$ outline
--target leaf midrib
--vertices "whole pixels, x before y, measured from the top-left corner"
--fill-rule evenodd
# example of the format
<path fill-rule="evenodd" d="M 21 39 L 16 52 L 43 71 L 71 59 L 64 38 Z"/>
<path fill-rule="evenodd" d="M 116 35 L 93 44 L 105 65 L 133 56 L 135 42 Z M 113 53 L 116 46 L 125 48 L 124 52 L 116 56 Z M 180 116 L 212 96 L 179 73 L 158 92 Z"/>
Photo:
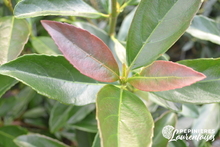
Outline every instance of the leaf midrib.
<path fill-rule="evenodd" d="M 117 77 L 119 78 L 119 75 L 113 70 L 104 63 L 100 61 L 96 58 L 95 59 L 94 55 L 88 53 L 79 46 L 76 44 L 75 44 L 70 40 L 66 37 L 65 38 L 70 41 L 73 45 L 77 46 L 77 49 L 82 51 L 82 52 L 86 54 L 86 57 L 92 58 L 93 60 L 106 69 L 112 73 Z M 90 35 L 94 37 L 94 35 L 89 32 Z M 106 45 L 107 48 L 106 49 L 110 50 Z M 116 66 L 119 66 L 117 64 L 116 62 Z M 114 56 L 113 59 L 115 60 Z"/>
<path fill-rule="evenodd" d="M 182 77 L 172 76 L 169 76 L 165 77 L 132 77 L 128 79 L 179 79 L 190 78 L 194 78 L 198 76 L 194 76 Z"/>
<path fill-rule="evenodd" d="M 120 147 L 120 137 L 121 135 L 119 129 L 120 131 L 120 127 L 121 113 L 121 108 L 123 104 L 122 102 L 123 96 L 123 90 L 124 89 L 120 88 L 120 96 L 119 101 L 119 105 L 118 109 L 119 107 L 118 114 L 117 129 L 117 138 L 118 138 L 117 142 L 117 146 Z"/>
<path fill-rule="evenodd" d="M 155 27 L 152 32 L 149 36 L 145 42 L 142 46 L 138 53 L 137 54 L 134 59 L 131 63 L 129 67 L 130 70 L 133 66 L 139 55 L 142 51 L 143 49 L 146 45 L 147 43 L 148 45 L 148 42 L 151 37 L 154 33 L 155 31 L 160 25 L 171 10 L 176 4 L 177 3 L 179 2 L 177 0 L 176 3 L 171 7 L 172 8 L 168 10 L 170 11 L 166 11 L 168 12 L 164 15 L 163 19 L 160 20 L 162 21 L 159 21 L 157 25 Z"/>
<path fill-rule="evenodd" d="M 10 30 L 9 37 L 10 35 L 8 47 L 8 52 L 7 51 L 8 55 L 7 53 L 7 59 L 5 60 L 9 61 L 9 56 L 12 54 L 8 53 L 10 52 L 9 49 L 10 51 L 12 37 L 14 25 L 14 19 L 16 18 L 12 17 L 11 20 Z"/>
<path fill-rule="evenodd" d="M 43 79 L 45 79 L 43 78 L 53 80 L 60 81 L 69 82 L 75 84 L 82 84 L 97 85 L 105 85 L 105 83 L 100 83 L 96 81 L 98 83 L 85 82 L 75 81 L 77 82 L 73 81 L 69 81 L 64 79 L 59 79 L 54 77 L 50 77 L 41 75 L 37 75 L 35 74 L 22 71 L 12 71 L 8 70 L 10 71 L 5 70 L 5 71 L 0 69 L 0 74 L 4 75 L 9 76 L 18 80 L 19 81 L 20 81 L 24 82 L 25 81 L 19 78 L 13 74 L 13 73 L 17 74 L 15 73 L 30 75 L 28 76 L 33 76 L 38 78 L 39 77 Z M 26 81 L 25 83 L 27 83 Z"/>

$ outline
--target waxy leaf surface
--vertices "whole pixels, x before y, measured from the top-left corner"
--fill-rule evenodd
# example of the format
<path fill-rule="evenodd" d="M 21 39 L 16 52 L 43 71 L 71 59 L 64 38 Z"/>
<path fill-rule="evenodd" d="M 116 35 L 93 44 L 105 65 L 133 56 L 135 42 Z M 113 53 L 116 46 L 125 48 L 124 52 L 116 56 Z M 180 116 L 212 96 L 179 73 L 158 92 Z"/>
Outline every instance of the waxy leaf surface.
<path fill-rule="evenodd" d="M 96 80 L 104 82 L 113 82 L 119 79 L 119 71 L 118 66 L 110 50 L 105 43 L 95 36 L 91 34 L 87 31 L 68 24 L 57 22 L 44 20 L 42 23 L 44 27 L 49 33 L 67 60 L 76 68 L 83 74 Z"/>
<path fill-rule="evenodd" d="M 207 40 L 217 44 L 220 45 L 220 24 L 213 20 L 204 16 L 195 16 L 190 27 L 185 31 L 195 37 L 203 40 Z"/>
<path fill-rule="evenodd" d="M 164 99 L 175 102 L 184 103 L 191 103 L 195 104 L 195 103 L 199 104 L 210 103 L 219 103 L 220 101 L 220 89 L 219 91 L 220 83 L 220 71 L 219 73 L 220 65 L 220 60 L 219 58 L 215 59 L 209 58 L 211 59 L 207 58 L 205 59 L 187 60 L 183 60 L 177 63 L 179 63 L 185 65 L 194 69 L 195 70 L 200 72 L 207 76 L 207 78 L 203 80 L 189 86 L 184 87 L 180 89 L 169 90 L 169 91 L 154 92 L 154 94 Z"/>
<path fill-rule="evenodd" d="M 28 24 L 26 20 L 20 19 L 16 19 L 13 17 L 4 17 L 0 18 L 0 39 L 0 65 L 5 63 L 16 58 L 22 51 L 24 47 L 24 46 L 28 40 L 30 32 Z"/>
<path fill-rule="evenodd" d="M 99 131 L 102 147 L 150 147 L 152 143 L 153 129 L 153 121 L 152 117 L 150 113 L 147 109 L 144 103 L 134 94 L 129 92 L 122 89 L 117 88 L 112 85 L 108 85 L 103 87 L 98 94 L 97 99 L 97 116 Z"/>
<path fill-rule="evenodd" d="M 18 82 L 18 81 L 10 77 L 2 75 L 0 75 L 0 82 L 1 80 L 0 85 L 0 97 L 8 90 Z"/>
<path fill-rule="evenodd" d="M 52 37 L 41 36 L 39 37 L 32 37 L 31 42 L 35 50 L 40 54 L 53 55 L 57 55 L 62 53 L 60 51 L 54 42 L 51 38 Z"/>
<path fill-rule="evenodd" d="M 38 134 L 30 134 L 28 135 L 24 135 L 18 136 L 18 137 L 14 139 L 14 142 L 20 147 L 70 147 L 61 142 L 52 138 L 50 138 L 50 137 Z"/>
<path fill-rule="evenodd" d="M 0 142 L 0 146 L 3 147 L 18 147 L 13 141 L 13 139 L 21 135 L 27 134 L 28 132 L 27 130 L 19 126 L 3 126 L 1 127 L 0 128 L 0 138 L 1 136 Z"/>
<path fill-rule="evenodd" d="M 163 114 L 155 121 L 154 135 L 153 140 L 153 146 L 151 147 L 166 147 L 168 143 L 169 140 L 163 136 L 162 132 L 163 132 L 164 127 L 169 126 L 167 125 L 175 127 L 177 120 L 177 115 L 175 113 L 171 112 L 167 112 Z M 167 133 L 166 135 L 171 138 L 172 137 L 172 132 L 171 134 Z M 170 130 L 171 132 L 173 131 L 171 130 Z M 171 136 L 169 136 L 170 134 Z"/>
<path fill-rule="evenodd" d="M 194 70 L 190 68 L 180 64 L 168 61 L 156 61 L 150 65 L 141 70 L 140 76 L 128 78 L 128 82 L 136 88 L 145 91 L 164 91 L 179 88 L 190 85 L 205 78 L 206 77 L 205 75 Z"/>
<path fill-rule="evenodd" d="M 14 78 L 18 80 L 31 87 L 39 93 L 50 98 L 57 100 L 62 103 L 80 105 L 84 105 L 95 102 L 96 95 L 99 90 L 103 87 L 104 83 L 99 83 L 92 79 L 83 75 L 78 71 L 62 56 L 57 56 L 35 55 L 26 55 L 17 59 L 5 64 L 0 67 L 0 74 L 6 75 Z"/>
<path fill-rule="evenodd" d="M 96 18 L 101 16 L 102 14 L 98 12 L 93 8 L 81 0 L 35 0 L 21 0 L 16 6 L 14 10 L 14 13 L 15 17 L 20 18 L 24 18 L 40 16 L 53 15 L 72 16 L 78 16 L 83 17 Z"/>
<path fill-rule="evenodd" d="M 193 17 L 199 8 L 202 0 L 146 0 L 142 0 L 139 5 L 135 14 L 129 31 L 127 43 L 127 57 L 129 66 L 133 69 L 150 64 L 169 49 L 185 31 L 188 27 Z"/>

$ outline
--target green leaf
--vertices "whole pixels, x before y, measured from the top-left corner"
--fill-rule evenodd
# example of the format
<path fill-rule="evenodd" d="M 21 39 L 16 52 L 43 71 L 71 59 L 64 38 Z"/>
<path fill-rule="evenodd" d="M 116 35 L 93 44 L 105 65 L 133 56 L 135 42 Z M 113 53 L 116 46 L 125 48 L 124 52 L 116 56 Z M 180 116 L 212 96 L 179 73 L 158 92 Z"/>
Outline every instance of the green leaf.
<path fill-rule="evenodd" d="M 75 26 L 58 22 L 43 20 L 42 24 L 44 27 L 52 37 L 67 60 L 76 68 L 83 74 L 96 80 L 104 82 L 113 82 L 119 80 L 119 71 L 118 66 L 110 50 L 106 44 L 105 44 L 98 38 L 87 31 L 80 28 L 75 27 Z"/>
<path fill-rule="evenodd" d="M 169 112 L 165 112 L 167 113 L 164 113 L 161 117 L 157 119 L 155 123 L 154 134 L 155 134 L 153 138 L 153 146 L 151 147 L 163 147 L 167 146 L 169 140 L 163 136 L 162 132 L 164 127 L 168 126 L 166 125 L 172 126 L 174 127 L 177 121 L 177 117 L 175 113 Z"/>
<path fill-rule="evenodd" d="M 48 0 L 23 0 L 19 2 L 18 3 L 15 7 L 14 12 L 15 17 L 20 18 L 24 18 L 40 16 L 53 15 L 72 16 L 76 16 L 93 18 L 97 18 L 103 15 L 95 10 L 95 9 L 91 7 L 87 4 L 81 0 L 52 0 L 54 1 Z"/>
<path fill-rule="evenodd" d="M 182 140 L 179 140 L 175 141 L 169 142 L 167 147 L 188 147 L 188 146 L 186 142 Z"/>
<path fill-rule="evenodd" d="M 155 1 L 150 0 L 142 0 L 139 5 L 136 12 L 131 25 L 128 36 L 127 47 L 127 51 L 128 63 L 131 69 L 133 69 L 150 64 L 169 49 L 185 31 L 188 27 L 193 17 L 198 10 L 202 1 L 200 0 L 153 0 Z"/>
<path fill-rule="evenodd" d="M 97 133 L 94 139 L 92 147 L 101 147 L 100 140 L 100 138 L 99 133 Z"/>
<path fill-rule="evenodd" d="M 204 105 L 201 107 L 199 112 L 200 114 L 198 118 L 194 120 L 192 128 L 193 129 L 201 130 L 202 129 L 213 129 L 216 131 L 214 132 L 207 132 L 207 134 L 217 133 L 217 132 L 220 127 L 220 123 L 219 125 L 220 119 L 220 105 L 216 103 L 214 104 L 208 104 Z"/>
<path fill-rule="evenodd" d="M 45 108 L 41 106 L 39 106 L 28 110 L 23 114 L 23 118 L 35 118 L 44 117 L 46 114 L 47 113 Z"/>
<path fill-rule="evenodd" d="M 96 26 L 89 23 L 83 22 L 75 22 L 72 24 L 80 28 L 84 29 L 88 31 L 92 34 L 96 36 L 101 39 L 104 43 L 108 45 L 109 43 L 110 38 L 107 33 L 103 30 L 97 27 Z"/>
<path fill-rule="evenodd" d="M 194 104 L 183 104 L 182 107 L 182 112 L 180 112 L 181 114 L 188 117 L 196 118 L 200 115 L 199 114 L 198 106 Z"/>
<path fill-rule="evenodd" d="M 220 127 L 219 123 L 220 121 L 220 105 L 216 103 L 214 104 L 209 104 L 203 105 L 200 109 L 200 114 L 198 118 L 194 120 L 192 127 L 192 130 L 213 130 L 205 133 L 201 133 L 204 134 L 215 135 L 219 129 Z M 200 142 L 203 140 L 199 140 L 199 142 L 195 140 L 194 139 L 196 145 Z M 194 132 L 192 135 L 198 135 L 198 134 Z M 213 139 L 212 141 L 214 141 Z"/>
<path fill-rule="evenodd" d="M 111 38 L 112 40 L 110 42 L 110 47 L 117 62 L 120 69 L 123 69 L 123 64 L 127 65 L 126 56 L 126 51 L 125 47 L 115 38 L 113 37 Z"/>
<path fill-rule="evenodd" d="M 220 30 L 219 26 L 220 24 L 213 20 L 204 16 L 195 16 L 193 20 L 191 25 L 190 26 L 186 31 L 188 33 L 197 38 L 204 40 L 210 41 L 212 42 L 220 45 Z"/>
<path fill-rule="evenodd" d="M 49 125 L 50 131 L 51 133 L 55 133 L 56 132 L 60 130 L 58 129 L 60 129 L 66 125 L 69 115 L 69 113 L 74 106 L 72 105 L 67 105 L 61 104 L 58 102 L 56 102 L 56 103 L 53 107 L 50 113 Z"/>
<path fill-rule="evenodd" d="M 14 118 L 20 117 L 20 115 L 22 115 L 27 107 L 28 104 L 32 98 L 35 98 L 36 92 L 31 89 L 32 88 L 26 87 L 24 87 L 15 97 L 3 98 L 5 99 L 0 99 L 0 116 L 9 117 L 7 116 Z"/>
<path fill-rule="evenodd" d="M 176 103 L 169 101 L 163 99 L 152 93 L 149 93 L 148 91 L 148 96 L 150 100 L 151 100 L 157 104 L 166 108 L 170 109 L 174 111 L 181 111 L 182 109 L 182 104 L 178 103 Z M 140 92 L 144 92 L 146 91 L 142 91 Z"/>
<path fill-rule="evenodd" d="M 136 8 L 132 10 L 124 19 L 121 26 L 119 31 L 117 37 L 118 40 L 125 41 L 127 37 L 128 33 L 128 31 L 132 22 L 132 20 L 136 11 Z"/>
<path fill-rule="evenodd" d="M 104 83 L 100 83 L 81 74 L 62 56 L 57 56 L 35 55 L 25 55 L 15 60 L 5 64 L 0 67 L 0 73 L 6 75 L 10 76 L 26 84 L 34 89 L 39 93 L 48 97 L 59 101 L 62 103 L 80 105 L 84 105 L 95 102 L 96 95 L 102 86 L 103 87 Z"/>
<path fill-rule="evenodd" d="M 1 80 L 0 85 L 0 96 L 1 98 L 3 94 L 18 82 L 18 81 L 10 77 L 2 75 L 0 75 L 0 82 Z"/>
<path fill-rule="evenodd" d="M 71 125 L 72 124 L 73 124 L 77 123 L 81 121 L 85 118 L 87 118 L 85 117 L 95 109 L 95 105 L 93 104 L 89 104 L 89 105 L 74 107 L 76 109 L 72 109 L 69 115 L 68 121 L 67 123 Z"/>
<path fill-rule="evenodd" d="M 93 133 L 97 133 L 98 129 L 97 128 L 97 122 L 95 118 L 95 113 L 92 113 L 88 115 L 87 114 L 86 118 L 79 122 L 72 125 L 72 126 L 70 127 L 75 128 L 79 130 Z"/>
<path fill-rule="evenodd" d="M 102 147 L 136 147 L 151 146 L 152 142 L 151 140 L 153 135 L 153 126 L 154 126 L 152 117 L 150 113 L 147 109 L 145 105 L 138 97 L 131 93 L 122 89 L 117 88 L 112 85 L 108 85 L 103 87 L 98 94 L 97 99 L 97 115 L 98 125 L 101 141 Z"/>
<path fill-rule="evenodd" d="M 0 19 L 0 37 L 1 35 L 0 44 L 1 51 L 0 56 L 0 65 L 5 63 L 16 58 L 21 52 L 23 50 L 24 46 L 28 40 L 30 32 L 29 27 L 29 26 L 26 20 L 20 19 L 16 19 L 13 17 L 3 17 L 1 18 Z"/>
<path fill-rule="evenodd" d="M 20 147 L 68 147 L 68 146 L 59 141 L 48 137 L 43 135 L 37 134 L 31 134 L 27 135 L 23 135 L 18 137 L 14 139 L 14 142 Z"/>
<path fill-rule="evenodd" d="M 76 135 L 77 145 L 78 143 L 77 147 L 91 147 L 94 139 L 95 135 L 94 133 L 90 133 L 79 130 L 76 130 Z"/>
<path fill-rule="evenodd" d="M 209 103 L 220 102 L 220 92 L 218 88 L 219 86 L 220 88 L 220 73 L 218 69 L 220 68 L 220 58 L 215 59 L 209 58 L 211 59 L 207 58 L 205 59 L 185 60 L 180 61 L 179 63 L 185 65 L 194 69 L 195 70 L 200 72 L 204 74 L 207 78 L 203 80 L 189 86 L 179 89 L 172 90 L 159 92 L 154 92 L 154 94 L 164 99 L 175 102 L 184 103 L 189 103 L 198 104 Z"/>
<path fill-rule="evenodd" d="M 111 0 L 100 0 L 100 2 L 105 11 L 109 13 L 111 12 Z"/>
<path fill-rule="evenodd" d="M 16 146 L 18 145 L 14 144 L 13 139 L 21 135 L 29 133 L 27 131 L 27 130 L 18 126 L 3 126 L 5 127 L 0 127 L 0 146 L 5 147 L 18 147 Z"/>
<path fill-rule="evenodd" d="M 206 77 L 205 75 L 194 70 L 186 66 L 176 63 L 169 61 L 164 61 L 158 60 L 160 61 L 156 61 L 150 65 L 142 69 L 140 76 L 132 77 L 128 79 L 128 81 L 131 85 L 140 90 L 147 91 L 162 91 L 174 89 L 179 88 L 190 85 L 205 78 Z"/>
<path fill-rule="evenodd" d="M 31 40 L 31 42 L 34 48 L 39 54 L 43 54 L 54 55 L 61 54 L 61 53 L 58 48 L 54 42 L 50 37 L 41 36 L 39 37 L 33 37 Z"/>

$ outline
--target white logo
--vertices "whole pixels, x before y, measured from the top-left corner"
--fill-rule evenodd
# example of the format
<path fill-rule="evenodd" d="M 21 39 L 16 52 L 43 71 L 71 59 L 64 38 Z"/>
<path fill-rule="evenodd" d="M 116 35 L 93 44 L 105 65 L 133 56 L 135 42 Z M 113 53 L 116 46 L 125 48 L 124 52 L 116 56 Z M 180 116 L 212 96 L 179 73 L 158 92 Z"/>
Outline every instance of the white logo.
<path fill-rule="evenodd" d="M 165 138 L 170 139 L 171 139 L 171 138 L 173 134 L 173 130 L 176 129 L 172 126 L 169 125 L 165 126 L 162 130 L 162 134 Z"/>
<path fill-rule="evenodd" d="M 168 125 L 162 129 L 162 134 L 165 138 L 169 139 L 169 142 L 173 141 L 182 140 L 197 140 L 195 141 L 203 140 L 210 141 L 208 140 L 214 141 L 215 134 L 215 130 L 213 129 L 176 129 L 172 126 Z"/>

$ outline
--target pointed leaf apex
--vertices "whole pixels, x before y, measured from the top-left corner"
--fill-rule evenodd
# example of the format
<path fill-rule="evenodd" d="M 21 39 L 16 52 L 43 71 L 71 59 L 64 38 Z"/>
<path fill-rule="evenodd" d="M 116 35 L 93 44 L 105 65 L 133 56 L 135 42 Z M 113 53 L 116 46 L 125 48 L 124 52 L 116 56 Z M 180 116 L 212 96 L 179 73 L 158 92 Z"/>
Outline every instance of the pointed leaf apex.
<path fill-rule="evenodd" d="M 141 72 L 139 77 L 133 77 L 128 79 L 128 82 L 136 88 L 145 91 L 163 91 L 170 90 L 187 86 L 204 79 L 207 77 L 205 75 L 192 69 L 192 68 L 176 63 L 169 61 L 155 61 L 155 62 L 148 66 L 144 68 Z"/>
<path fill-rule="evenodd" d="M 116 61 L 114 58 L 112 53 L 106 44 L 102 40 L 85 30 L 74 26 L 69 24 L 46 20 L 42 20 L 41 23 L 51 36 L 63 54 L 66 59 L 76 68 L 83 74 L 94 79 L 98 81 L 105 82 L 113 82 L 119 79 L 119 69 Z"/>

